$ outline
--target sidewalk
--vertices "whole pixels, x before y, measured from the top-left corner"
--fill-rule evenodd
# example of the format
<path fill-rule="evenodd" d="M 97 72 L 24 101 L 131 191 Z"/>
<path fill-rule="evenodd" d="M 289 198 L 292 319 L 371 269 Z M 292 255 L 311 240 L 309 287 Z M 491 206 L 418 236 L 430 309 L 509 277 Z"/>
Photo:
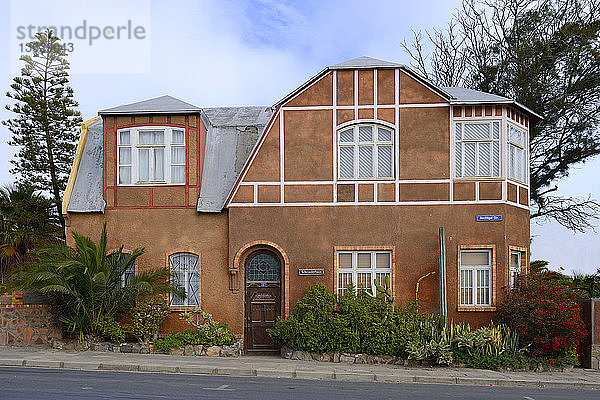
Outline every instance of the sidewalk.
<path fill-rule="evenodd" d="M 47 349 L 0 347 L 0 367 L 26 367 L 147 372 L 239 376 L 251 376 L 277 378 L 310 379 L 362 382 L 370 381 L 409 383 L 475 385 L 562 388 L 600 389 L 600 371 L 577 368 L 570 372 L 537 373 L 505 372 L 459 368 L 411 368 L 392 365 L 356 365 L 309 361 L 288 360 L 276 357 L 248 356 L 235 358 L 184 356 L 153 354 L 149 355 L 120 353 L 84 352 L 69 352 Z"/>

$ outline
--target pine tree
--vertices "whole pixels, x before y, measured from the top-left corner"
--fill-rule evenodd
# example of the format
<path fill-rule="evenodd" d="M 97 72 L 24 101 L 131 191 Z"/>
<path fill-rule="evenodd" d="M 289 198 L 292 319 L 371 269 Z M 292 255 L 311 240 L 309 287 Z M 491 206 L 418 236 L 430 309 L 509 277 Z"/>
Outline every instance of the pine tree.
<path fill-rule="evenodd" d="M 50 29 L 36 34 L 35 40 L 27 45 L 31 55 L 25 55 L 20 58 L 25 64 L 21 71 L 21 75 L 14 79 L 6 96 L 16 101 L 5 108 L 17 115 L 3 122 L 13 134 L 9 145 L 19 146 L 19 152 L 11 162 L 14 167 L 9 171 L 18 176 L 17 181 L 31 185 L 37 189 L 50 194 L 64 233 L 65 222 L 61 212 L 61 198 L 66 186 L 75 150 L 78 129 L 82 122 L 73 90 L 69 85 L 69 64 L 66 59 L 67 54 Z"/>

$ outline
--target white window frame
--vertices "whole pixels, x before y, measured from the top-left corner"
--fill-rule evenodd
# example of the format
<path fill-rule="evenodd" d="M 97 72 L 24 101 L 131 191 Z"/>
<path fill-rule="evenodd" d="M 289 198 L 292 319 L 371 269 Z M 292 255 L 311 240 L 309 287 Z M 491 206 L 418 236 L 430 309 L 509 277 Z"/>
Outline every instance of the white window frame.
<path fill-rule="evenodd" d="M 394 127 L 379 123 L 367 122 L 369 123 L 353 123 L 346 125 L 340 125 L 336 130 L 337 154 L 337 162 L 338 180 L 343 181 L 366 180 L 391 180 L 395 179 L 395 153 L 397 150 L 395 146 L 394 139 L 396 135 Z M 373 146 L 372 163 L 373 176 L 367 177 L 359 177 L 359 147 L 362 145 Z M 341 147 L 352 147 L 354 152 L 353 167 L 353 177 L 341 177 Z M 379 147 L 391 146 L 390 166 L 391 176 L 379 176 L 378 159 Z M 373 136 L 371 141 L 359 141 L 359 127 L 369 126 L 373 127 Z M 339 135 L 349 129 L 353 129 L 353 142 L 342 142 Z M 387 141 L 379 140 L 378 129 L 382 128 L 390 131 L 391 140 Z"/>
<path fill-rule="evenodd" d="M 459 305 L 462 307 L 491 307 L 493 304 L 493 272 L 493 249 L 487 248 L 483 248 L 479 249 L 460 249 L 461 258 L 461 263 L 459 271 Z M 478 253 L 480 252 L 488 252 L 489 255 L 488 260 L 489 260 L 488 265 L 463 265 L 463 254 L 468 253 Z M 485 271 L 489 272 L 489 278 L 488 297 L 489 301 L 485 303 L 477 302 L 477 290 L 485 286 L 480 283 L 478 271 Z M 467 289 L 463 285 L 463 271 L 469 271 L 472 279 L 471 295 L 472 303 L 465 303 L 463 296 L 463 290 Z"/>
<path fill-rule="evenodd" d="M 135 262 L 132 262 L 123 272 L 121 276 L 121 286 L 122 288 L 126 286 L 127 282 L 127 275 L 131 275 L 132 279 L 136 274 L 135 267 Z"/>
<path fill-rule="evenodd" d="M 518 126 L 508 121 L 506 131 L 506 138 L 507 142 L 506 146 L 507 158 L 507 178 L 516 182 L 523 184 L 528 185 L 529 181 L 529 168 L 528 133 L 527 129 Z M 515 149 L 515 155 L 517 151 L 523 151 L 522 164 L 523 162 L 522 169 L 523 176 L 517 176 L 517 167 L 516 160 L 513 160 L 515 169 L 513 174 L 511 170 L 511 147 Z M 523 144 L 515 142 L 511 140 L 511 128 L 520 131 L 523 135 Z"/>
<path fill-rule="evenodd" d="M 392 250 L 370 250 L 366 249 L 364 250 L 336 250 L 337 276 L 335 277 L 337 284 L 337 293 L 340 297 L 347 292 L 347 285 L 342 285 L 342 281 L 340 279 L 342 274 L 351 274 L 351 282 L 357 290 L 358 276 L 359 273 L 371 273 L 370 285 L 371 293 L 376 294 L 376 289 L 374 282 L 378 274 L 388 275 L 390 278 L 390 288 L 392 285 L 391 283 L 393 270 L 392 259 Z M 371 268 L 358 268 L 358 254 L 370 254 L 371 258 Z M 389 268 L 377 268 L 376 263 L 377 254 L 387 254 L 389 257 Z M 352 268 L 341 268 L 340 257 L 343 254 L 352 254 Z"/>
<path fill-rule="evenodd" d="M 453 152 L 455 178 L 463 179 L 497 179 L 502 177 L 502 154 L 503 150 L 501 141 L 502 135 L 502 119 L 465 120 L 455 119 L 453 122 L 454 141 Z M 486 139 L 465 139 L 464 135 L 465 125 L 476 125 L 474 124 L 484 125 L 489 124 L 490 130 L 490 136 Z M 476 143 L 475 158 L 475 175 L 465 175 L 465 154 L 464 143 Z M 490 157 L 489 161 L 490 171 L 489 175 L 480 174 L 479 149 L 479 143 L 490 143 Z M 494 174 L 494 144 L 496 144 L 498 151 L 497 155 L 498 159 L 498 169 L 497 174 Z M 494 123 L 498 124 L 498 137 L 494 139 L 493 132 Z M 460 165 L 458 165 L 457 156 L 457 150 L 460 145 Z M 457 126 L 461 123 L 460 136 L 460 140 L 458 137 L 459 131 Z"/>
<path fill-rule="evenodd" d="M 186 297 L 183 299 L 182 304 L 173 304 L 176 297 L 172 294 L 170 294 L 169 303 L 170 307 L 176 308 L 181 307 L 194 307 L 199 306 L 201 293 L 200 292 L 200 257 L 198 254 L 187 251 L 180 251 L 175 253 L 170 254 L 168 258 L 169 266 L 169 270 L 171 274 L 177 273 L 173 268 L 173 258 L 184 255 L 190 255 L 196 257 L 196 271 L 188 269 L 182 271 L 184 274 L 183 282 L 178 282 L 186 291 Z M 188 288 L 190 283 L 190 277 L 194 272 L 198 278 L 196 290 L 198 295 L 197 300 L 199 301 L 191 301 L 191 296 L 189 296 Z"/>
<path fill-rule="evenodd" d="M 171 159 L 171 147 L 181 147 L 185 148 L 187 133 L 185 127 L 157 126 L 140 126 L 138 127 L 130 127 L 117 130 L 117 186 L 137 186 L 160 185 L 185 185 L 187 178 L 187 167 L 186 170 L 184 182 L 173 182 L 171 176 L 171 167 L 185 164 L 172 164 Z M 139 150 L 146 148 L 152 149 L 157 148 L 164 148 L 164 162 L 163 167 L 164 171 L 162 180 L 156 180 L 140 181 L 139 178 L 138 154 Z M 145 131 L 157 131 L 160 130 L 164 132 L 164 144 L 140 144 L 140 132 Z M 119 157 L 119 149 L 127 147 L 131 148 L 131 163 L 121 165 Z M 120 183 L 120 179 L 119 175 L 121 166 L 127 166 L 131 167 L 131 172 L 130 183 Z M 184 139 L 183 144 L 173 144 L 173 131 L 184 131 Z M 130 139 L 130 144 L 121 144 L 121 132 L 129 131 Z M 153 176 L 153 164 L 154 151 L 150 151 L 150 164 L 149 177 Z"/>
<path fill-rule="evenodd" d="M 520 276 L 523 270 L 522 263 L 523 252 L 519 250 L 512 249 L 510 250 L 509 265 L 509 286 L 511 290 L 515 288 L 517 283 L 518 276 Z M 512 263 L 512 256 L 516 254 L 518 257 L 518 266 L 515 268 Z"/>

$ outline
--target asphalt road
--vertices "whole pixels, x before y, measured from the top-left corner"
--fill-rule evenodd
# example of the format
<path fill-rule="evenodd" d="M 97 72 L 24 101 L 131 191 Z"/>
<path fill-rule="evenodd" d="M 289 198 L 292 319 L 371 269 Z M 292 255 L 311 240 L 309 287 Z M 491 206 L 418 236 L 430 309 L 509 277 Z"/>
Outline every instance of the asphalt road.
<path fill-rule="evenodd" d="M 348 383 L 328 381 L 227 377 L 223 376 L 203 376 L 195 375 L 63 370 L 20 368 L 0 368 L 0 400 L 109 399 L 206 399 L 283 400 L 287 399 L 334 400 L 399 399 L 420 400 L 425 399 L 506 400 L 537 400 L 600 399 L 600 391 L 553 389 L 538 389 L 507 387 L 490 387 L 446 385 L 376 383 Z"/>

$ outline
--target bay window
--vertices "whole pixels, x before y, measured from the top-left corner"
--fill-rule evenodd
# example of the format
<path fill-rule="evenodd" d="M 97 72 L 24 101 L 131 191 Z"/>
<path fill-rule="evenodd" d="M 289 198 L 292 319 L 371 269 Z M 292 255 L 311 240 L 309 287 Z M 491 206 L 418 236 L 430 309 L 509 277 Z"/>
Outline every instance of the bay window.
<path fill-rule="evenodd" d="M 185 184 L 186 165 L 185 160 L 185 131 L 179 128 L 163 127 L 136 127 L 118 131 L 118 141 L 117 145 L 118 151 L 117 159 L 118 165 L 118 185 L 143 184 Z"/>
<path fill-rule="evenodd" d="M 523 183 L 527 183 L 527 176 L 528 170 L 527 165 L 526 142 L 526 134 L 525 130 L 518 128 L 512 124 L 508 124 L 508 177 Z"/>
<path fill-rule="evenodd" d="M 455 169 L 457 178 L 468 177 L 500 177 L 500 121 L 479 121 L 475 122 L 455 122 Z"/>

